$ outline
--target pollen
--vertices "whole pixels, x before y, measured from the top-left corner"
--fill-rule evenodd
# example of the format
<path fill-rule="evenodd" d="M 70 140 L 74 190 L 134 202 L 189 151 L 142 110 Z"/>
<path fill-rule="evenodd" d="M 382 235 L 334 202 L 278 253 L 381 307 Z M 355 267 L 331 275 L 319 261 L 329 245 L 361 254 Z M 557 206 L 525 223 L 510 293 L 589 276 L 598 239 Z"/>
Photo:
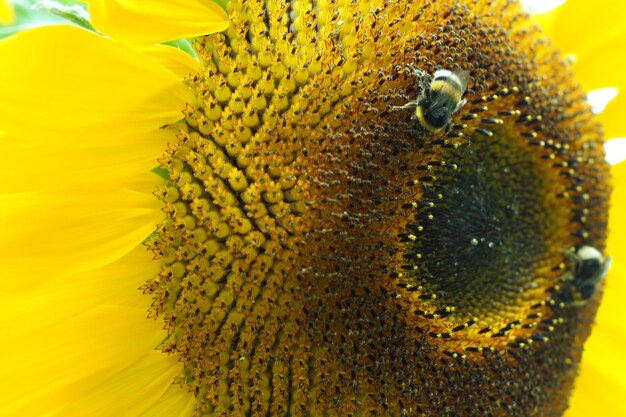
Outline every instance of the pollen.
<path fill-rule="evenodd" d="M 166 216 L 149 243 L 162 270 L 143 287 L 152 300 L 151 314 L 164 320 L 168 335 L 159 348 L 179 358 L 185 369 L 177 380 L 195 396 L 194 416 L 547 416 L 563 413 L 601 290 L 584 303 L 566 302 L 572 250 L 585 245 L 604 250 L 610 188 L 599 126 L 566 65 L 512 1 L 437 3 L 425 1 L 230 1 L 228 8 L 231 25 L 226 32 L 198 38 L 194 46 L 204 68 L 186 79 L 198 101 L 185 107 L 176 138 L 159 162 L 168 174 L 167 184 L 156 191 Z M 398 110 L 424 93 L 415 73 L 433 74 L 437 69 L 461 69 L 469 74 L 464 106 L 454 113 L 449 127 L 434 133 L 421 130 L 411 111 Z"/>

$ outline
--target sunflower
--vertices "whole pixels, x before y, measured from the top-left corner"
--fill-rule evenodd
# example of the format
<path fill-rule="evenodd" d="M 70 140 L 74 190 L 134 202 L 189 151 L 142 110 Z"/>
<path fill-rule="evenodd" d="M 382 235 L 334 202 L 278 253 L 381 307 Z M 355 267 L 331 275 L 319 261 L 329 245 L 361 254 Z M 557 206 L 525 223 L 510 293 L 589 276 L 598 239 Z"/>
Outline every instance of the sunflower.
<path fill-rule="evenodd" d="M 0 145 L 4 156 L 0 217 L 5 227 L 0 239 L 1 320 L 5 335 L 0 352 L 2 415 L 255 416 L 311 415 L 476 416 L 555 416 L 563 414 L 602 292 L 599 282 L 584 296 L 573 273 L 579 248 L 589 245 L 618 259 L 620 246 L 610 239 L 605 250 L 610 187 L 599 126 L 568 66 L 516 3 L 505 1 L 465 1 L 443 4 L 415 1 L 230 1 L 225 11 L 205 1 L 88 2 L 89 22 L 32 28 L 0 42 L 4 83 L 0 96 Z M 468 81 L 457 90 L 459 109 L 440 129 L 426 128 L 410 106 L 431 87 L 428 76 L 443 67 Z M 188 54 L 163 42 L 196 37 Z M 617 260 L 606 285 L 608 300 L 621 266 Z M 624 194 L 618 181 L 612 202 L 614 210 Z M 580 385 L 604 362 L 584 368 Z M 618 236 L 619 218 L 611 216 L 611 231 Z M 585 408 L 575 395 L 573 414 Z M 613 310 L 607 315 L 619 327 L 619 315 Z"/>

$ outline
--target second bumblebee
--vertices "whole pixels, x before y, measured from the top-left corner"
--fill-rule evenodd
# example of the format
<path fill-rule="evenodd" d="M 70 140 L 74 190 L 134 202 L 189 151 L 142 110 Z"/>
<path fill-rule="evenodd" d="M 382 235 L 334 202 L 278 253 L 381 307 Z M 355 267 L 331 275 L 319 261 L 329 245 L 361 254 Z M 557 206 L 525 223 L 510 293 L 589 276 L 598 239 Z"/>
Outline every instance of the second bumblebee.
<path fill-rule="evenodd" d="M 611 258 L 605 258 L 598 249 L 591 246 L 583 246 L 574 252 L 565 252 L 571 263 L 570 271 L 565 274 L 564 279 L 563 287 L 560 293 L 556 297 L 557 300 L 564 302 L 565 305 L 577 307 L 583 306 L 596 292 L 602 281 L 607 274 L 610 264 Z"/>

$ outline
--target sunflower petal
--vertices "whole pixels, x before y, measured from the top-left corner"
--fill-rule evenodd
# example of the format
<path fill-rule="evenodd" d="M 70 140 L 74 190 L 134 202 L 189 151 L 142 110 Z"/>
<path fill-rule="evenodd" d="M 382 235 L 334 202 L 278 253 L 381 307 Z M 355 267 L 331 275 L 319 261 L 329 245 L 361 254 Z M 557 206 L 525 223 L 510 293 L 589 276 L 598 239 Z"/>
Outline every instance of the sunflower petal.
<path fill-rule="evenodd" d="M 601 416 L 626 416 L 626 404 L 622 400 L 626 395 L 626 366 L 623 362 L 616 359 L 623 357 L 623 346 L 626 346 L 626 328 L 623 317 L 623 301 L 626 296 L 626 269 L 623 264 L 618 267 L 612 267 L 605 286 L 603 300 L 596 318 L 596 324 L 590 337 L 586 344 L 581 365 L 580 374 L 576 380 L 569 411 L 564 417 Z"/>
<path fill-rule="evenodd" d="M 158 129 L 139 135 L 134 135 L 126 138 L 112 134 L 109 141 L 96 140 L 92 135 L 80 141 L 71 136 L 59 138 L 53 141 L 43 139 L 39 136 L 31 136 L 16 138 L 0 133 L 0 154 L 6 156 L 0 167 L 0 192 L 7 194 L 61 186 L 68 186 L 106 183 L 110 186 L 114 186 L 129 178 L 149 171 L 155 167 L 167 144 L 175 136 L 170 129 Z"/>
<path fill-rule="evenodd" d="M 626 91 L 626 81 L 623 75 L 623 69 L 626 64 L 626 58 L 625 54 L 617 52 L 622 50 L 626 40 L 626 33 L 623 33 L 618 36 L 612 37 L 606 42 L 592 48 L 587 52 L 583 54 L 578 54 L 574 66 L 574 70 L 577 78 L 587 90 L 591 90 L 604 87 L 616 87 L 621 91 Z"/>
<path fill-rule="evenodd" d="M 626 121 L 624 118 L 624 110 L 626 107 L 626 89 L 623 94 L 618 94 L 618 96 L 610 102 L 607 106 L 598 116 L 604 130 L 604 135 L 606 139 L 622 137 L 626 137 Z"/>
<path fill-rule="evenodd" d="M 6 62 L 20 62 L 20 65 L 0 65 L 0 76 L 5 81 L 0 92 L 0 130 L 17 137 L 24 136 L 39 136 L 48 140 L 62 138 L 79 142 L 87 139 L 93 142 L 113 140 L 151 131 L 182 118 L 181 111 L 192 98 L 191 93 L 173 73 L 131 48 L 83 29 L 64 25 L 40 27 L 25 31 L 0 42 L 0 54 Z"/>
<path fill-rule="evenodd" d="M 617 87 L 621 94 L 605 110 L 600 116 L 607 138 L 625 136 L 626 126 L 623 121 L 622 112 L 625 103 L 626 83 L 622 70 L 626 64 L 626 56 L 621 52 L 626 41 L 626 2 L 614 0 L 599 0 L 590 8 L 586 0 L 570 0 L 561 6 L 549 12 L 534 16 L 536 20 L 551 39 L 563 52 L 576 55 L 573 69 L 577 78 L 587 91 L 608 87 Z M 602 24 L 593 24 L 593 32 L 589 32 L 584 36 L 578 36 L 581 30 L 596 22 L 602 22 Z"/>
<path fill-rule="evenodd" d="M 626 104 L 626 81 L 623 75 L 623 69 L 626 65 L 626 54 L 615 52 L 622 50 L 626 40 L 626 32 L 612 38 L 608 41 L 589 50 L 586 54 L 579 56 L 574 66 L 574 70 L 577 78 L 587 90 L 591 90 L 606 87 L 617 87 L 619 96 L 612 100 L 599 116 L 605 130 L 605 137 L 609 138 L 626 136 L 626 123 L 623 117 L 623 110 Z"/>
<path fill-rule="evenodd" d="M 137 289 L 144 284 L 149 277 L 156 276 L 159 271 L 159 263 L 152 261 L 152 255 L 146 248 L 139 246 L 123 258 L 104 267 L 68 276 L 54 278 L 32 291 L 14 292 L 0 292 L 0 326 L 3 330 L 3 343 L 28 336 L 36 337 L 46 329 L 103 304 L 148 309 L 151 300 Z"/>
<path fill-rule="evenodd" d="M 0 24 L 9 25 L 13 23 L 15 19 L 13 8 L 8 0 L 0 0 Z"/>
<path fill-rule="evenodd" d="M 171 40 L 193 37 L 225 30 L 229 25 L 225 11 L 212 1 L 186 0 L 88 0 L 91 22 L 97 30 L 112 37 L 132 44 L 147 45 L 156 44 Z"/>
<path fill-rule="evenodd" d="M 150 353 L 161 342 L 165 335 L 161 329 L 162 323 L 146 319 L 146 308 L 137 309 L 113 306 L 101 306 L 42 331 L 37 337 L 43 343 L 32 343 L 32 337 L 0 344 L 0 379 L 2 386 L 0 390 L 0 415 L 8 416 L 40 415 L 70 403 L 85 392 L 97 386 Z"/>
<path fill-rule="evenodd" d="M 584 53 L 595 46 L 606 42 L 624 31 L 626 20 L 626 2 L 619 0 L 595 0 L 591 8 L 588 0 L 569 0 L 562 5 L 542 15 L 537 15 L 537 20 L 544 30 L 559 49 L 565 53 Z M 585 36 L 579 35 L 585 32 Z"/>
<path fill-rule="evenodd" d="M 190 74 L 198 72 L 200 69 L 200 63 L 190 55 L 174 47 L 166 45 L 154 45 L 141 48 L 142 52 L 156 61 L 163 66 L 167 68 L 175 74 L 181 79 Z"/>
<path fill-rule="evenodd" d="M 186 417 L 192 415 L 195 403 L 195 398 L 187 389 L 177 385 L 171 385 L 163 396 L 149 408 L 142 413 L 139 417 Z"/>
<path fill-rule="evenodd" d="M 175 377 L 181 373 L 182 365 L 175 357 L 166 355 L 158 351 L 153 351 L 122 371 L 110 377 L 59 412 L 57 416 L 90 416 L 94 417 L 125 416 L 136 416 L 153 406 L 166 392 L 171 385 Z M 193 399 L 192 394 L 187 395 Z"/>
<path fill-rule="evenodd" d="M 626 272 L 626 246 L 623 241 L 623 236 L 626 231 L 626 217 L 623 215 L 626 211 L 626 163 L 620 163 L 611 167 L 611 174 L 613 178 L 613 192 L 611 196 L 611 209 L 609 221 L 609 236 L 607 244 L 607 252 L 614 258 L 612 267 L 622 267 Z M 626 280 L 620 282 L 626 286 Z"/>
<path fill-rule="evenodd" d="M 38 285 L 55 276 L 89 270 L 108 264 L 128 253 L 145 239 L 154 229 L 161 216 L 159 201 L 151 195 L 120 188 L 100 188 L 85 186 L 71 189 L 52 190 L 0 195 L 0 222 L 5 226 L 0 238 L 0 272 L 3 288 L 7 290 L 19 288 L 24 289 Z M 155 182 L 160 181 L 157 175 L 153 175 Z"/>
<path fill-rule="evenodd" d="M 555 23 L 558 7 L 542 13 L 534 14 L 532 16 L 533 21 L 539 25 L 541 29 L 548 37 L 552 38 L 554 35 L 554 21 Z"/>
<path fill-rule="evenodd" d="M 624 398 L 624 389 L 614 382 L 615 374 L 606 374 L 583 361 L 579 377 L 577 378 L 573 396 L 570 401 L 570 407 L 566 412 L 563 417 L 617 416 L 622 416 L 626 415 L 626 406 L 622 399 Z"/>

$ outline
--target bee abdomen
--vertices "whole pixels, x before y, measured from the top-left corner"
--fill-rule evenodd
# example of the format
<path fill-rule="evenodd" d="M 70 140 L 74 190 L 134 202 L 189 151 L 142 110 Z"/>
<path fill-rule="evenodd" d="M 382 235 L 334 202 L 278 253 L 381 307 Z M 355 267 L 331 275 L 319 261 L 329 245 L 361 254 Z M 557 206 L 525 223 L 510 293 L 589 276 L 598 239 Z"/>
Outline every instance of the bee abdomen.
<path fill-rule="evenodd" d="M 439 93 L 438 98 L 438 103 L 433 105 L 432 101 L 428 99 L 421 100 L 416 110 L 416 116 L 419 122 L 423 127 L 432 132 L 436 132 L 440 130 L 450 123 L 451 116 L 456 106 L 457 100 L 453 97 L 445 93 Z"/>

